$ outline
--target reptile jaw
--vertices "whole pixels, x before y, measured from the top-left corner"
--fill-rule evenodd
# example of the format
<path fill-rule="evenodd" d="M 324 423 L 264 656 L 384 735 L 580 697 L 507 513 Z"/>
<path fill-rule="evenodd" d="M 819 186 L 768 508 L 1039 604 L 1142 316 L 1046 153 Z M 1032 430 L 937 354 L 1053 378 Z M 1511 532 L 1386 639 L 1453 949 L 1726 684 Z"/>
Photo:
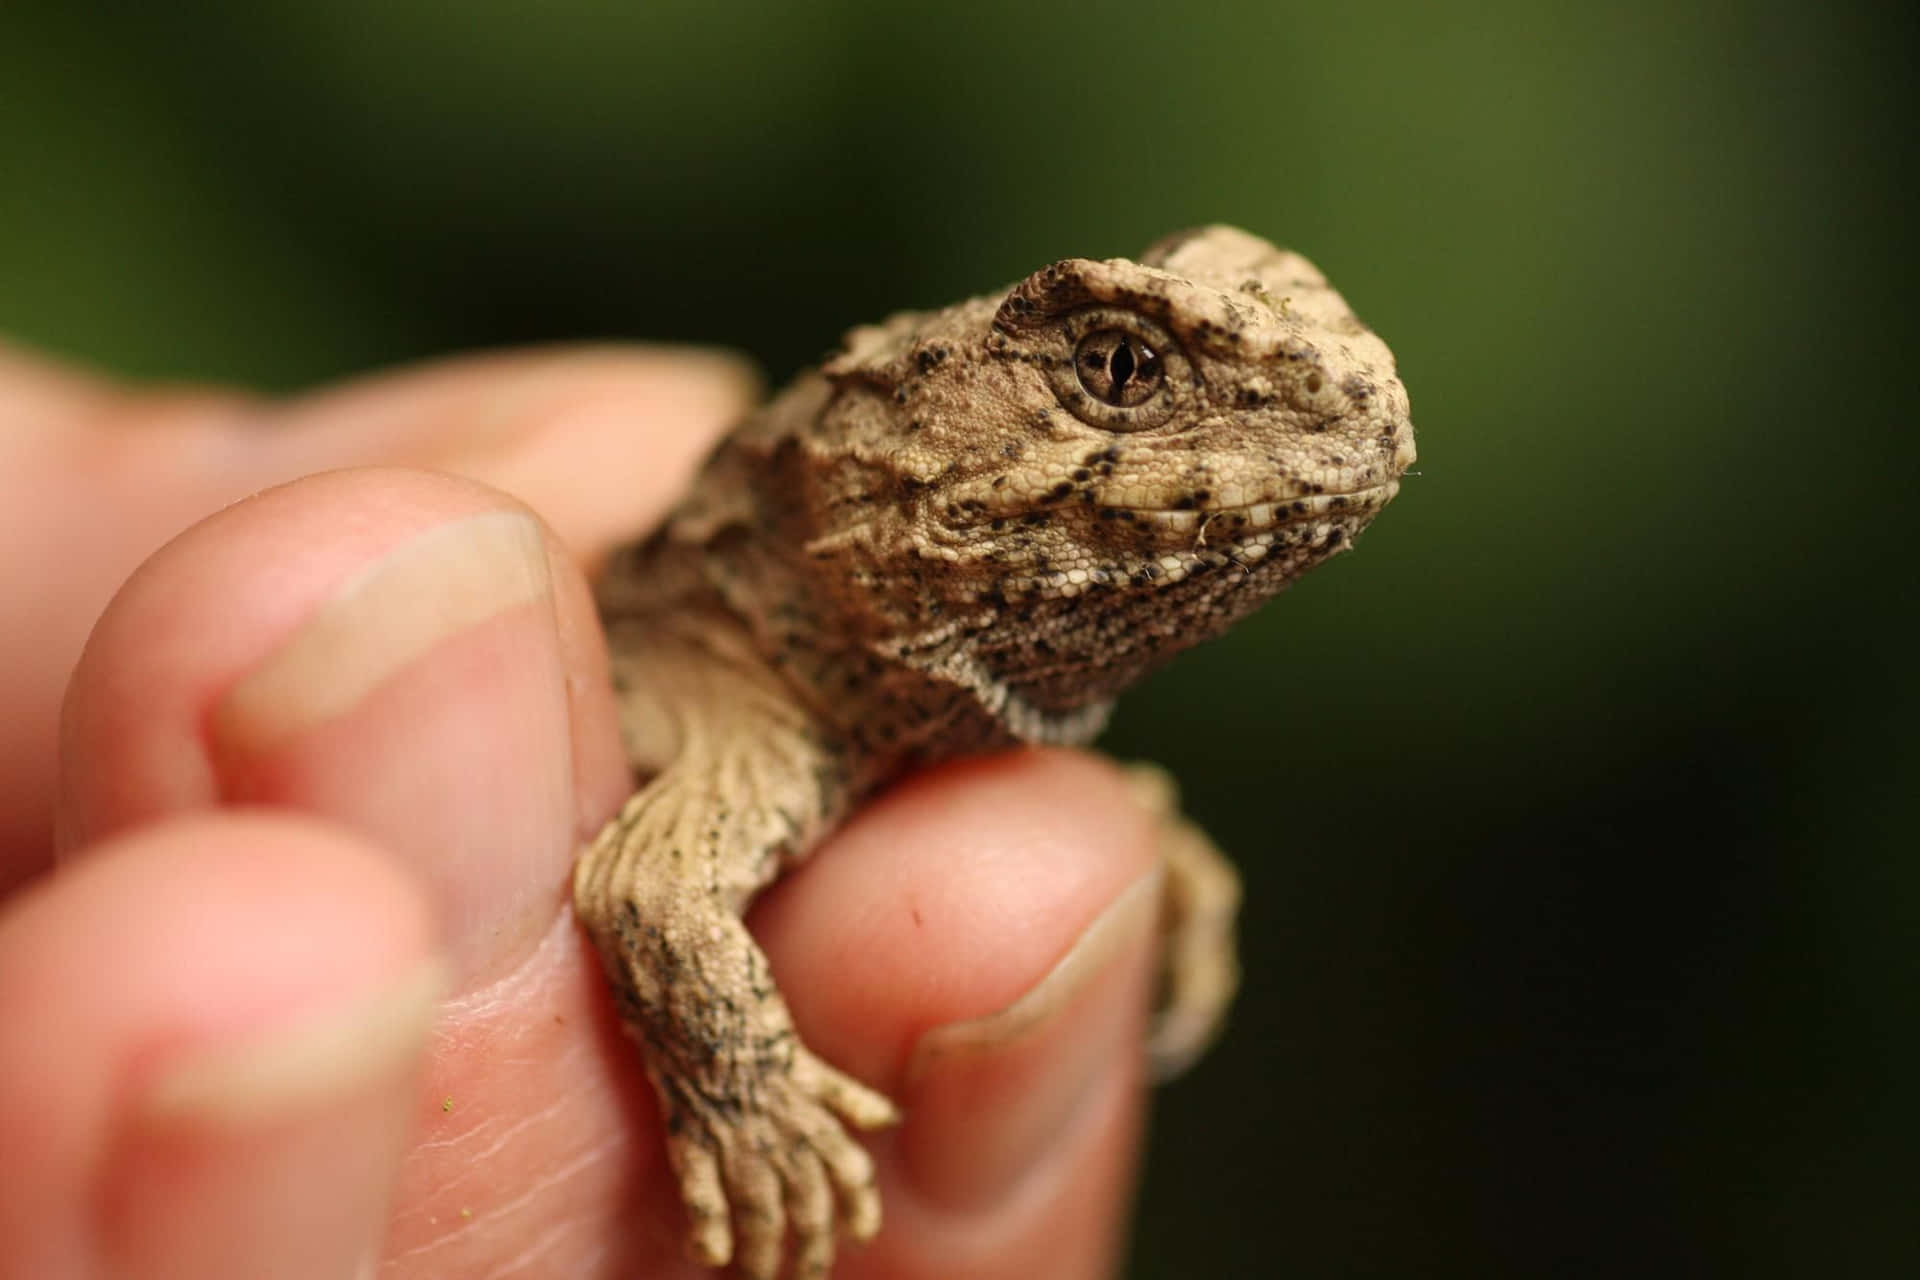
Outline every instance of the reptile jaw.
<path fill-rule="evenodd" d="M 1299 524 L 1335 516 L 1373 513 L 1385 505 L 1398 491 L 1398 481 L 1340 492 L 1308 494 L 1235 506 L 1165 509 L 1130 507 L 1108 507 L 1103 510 L 1128 512 L 1133 520 L 1175 534 L 1192 534 L 1223 522 L 1233 533 Z"/>

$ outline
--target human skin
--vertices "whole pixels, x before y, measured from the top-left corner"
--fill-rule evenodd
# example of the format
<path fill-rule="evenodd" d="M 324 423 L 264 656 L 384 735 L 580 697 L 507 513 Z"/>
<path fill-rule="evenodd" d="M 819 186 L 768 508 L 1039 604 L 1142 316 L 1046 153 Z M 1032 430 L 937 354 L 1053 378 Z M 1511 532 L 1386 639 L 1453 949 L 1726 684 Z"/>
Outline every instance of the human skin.
<path fill-rule="evenodd" d="M 0 1164 L 35 1171 L 0 1197 L 0 1277 L 213 1275 L 705 1276 L 678 1256 L 683 1227 L 649 1092 L 615 1026 L 595 961 L 565 907 L 573 853 L 629 793 L 584 570 L 663 513 L 707 447 L 757 393 L 752 376 L 721 355 L 659 349 L 560 349 L 460 359 L 274 403 L 221 391 L 129 389 L 0 345 L 0 708 Z M 842 1277 L 1104 1276 L 1114 1269 L 1143 1113 L 1140 1046 L 1151 971 L 1151 830 L 1111 767 L 1073 752 L 1032 752 L 942 768 L 882 796 L 751 915 L 809 1043 L 904 1105 L 906 1124 L 871 1138 L 889 1218 L 879 1240 L 842 1258 Z M 1026 996 L 1042 1016 L 1005 1035 L 926 1034 L 987 1019 Z M 490 535 L 505 524 L 538 532 L 511 546 Z"/>

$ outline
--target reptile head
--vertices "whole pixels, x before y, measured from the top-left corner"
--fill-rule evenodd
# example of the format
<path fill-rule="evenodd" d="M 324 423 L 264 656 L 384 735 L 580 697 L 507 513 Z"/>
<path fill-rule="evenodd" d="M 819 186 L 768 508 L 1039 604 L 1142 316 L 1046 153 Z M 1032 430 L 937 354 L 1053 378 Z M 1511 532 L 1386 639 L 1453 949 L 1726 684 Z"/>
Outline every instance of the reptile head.
<path fill-rule="evenodd" d="M 1307 260 L 1234 228 L 1212 227 L 1168 238 L 1148 249 L 1140 262 L 1067 260 L 1040 271 L 1010 291 L 995 314 L 988 350 L 1036 367 L 1055 403 L 1022 460 L 985 506 L 1021 516 L 1081 509 L 1091 520 L 1063 521 L 1089 551 L 1117 543 L 1137 552 L 1142 570 L 1158 562 L 1171 577 L 1208 563 L 1207 549 L 1245 564 L 1260 561 L 1276 546 L 1301 544 L 1283 531 L 1305 531 L 1307 545 L 1339 550 L 1394 493 L 1415 452 L 1405 390 L 1395 375 L 1392 355 Z M 1135 526 L 1132 537 L 1101 528 L 1114 521 Z"/>
<path fill-rule="evenodd" d="M 1319 562 L 1342 550 L 1394 494 L 1415 453 L 1407 399 L 1390 352 L 1307 260 L 1237 229 L 1210 226 L 1155 243 L 1138 261 L 1069 259 L 1046 267 L 999 296 L 857 332 L 828 376 L 886 393 L 885 420 L 868 433 L 848 421 L 868 492 L 891 490 L 888 515 L 861 528 L 870 584 L 912 582 L 893 594 L 914 613 L 895 624 L 922 639 L 969 617 L 968 652 L 1034 706 L 1051 712 L 1102 699 L 1172 652 L 1213 634 Z"/>

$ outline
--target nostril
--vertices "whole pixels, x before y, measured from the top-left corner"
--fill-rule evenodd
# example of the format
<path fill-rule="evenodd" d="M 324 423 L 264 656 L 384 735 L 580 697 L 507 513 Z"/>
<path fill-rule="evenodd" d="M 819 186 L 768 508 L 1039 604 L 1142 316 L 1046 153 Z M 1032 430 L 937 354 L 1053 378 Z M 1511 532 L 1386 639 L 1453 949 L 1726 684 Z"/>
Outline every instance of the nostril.
<path fill-rule="evenodd" d="M 1316 394 L 1324 388 L 1324 377 L 1319 371 L 1312 371 L 1305 380 L 1305 388 L 1311 394 Z"/>

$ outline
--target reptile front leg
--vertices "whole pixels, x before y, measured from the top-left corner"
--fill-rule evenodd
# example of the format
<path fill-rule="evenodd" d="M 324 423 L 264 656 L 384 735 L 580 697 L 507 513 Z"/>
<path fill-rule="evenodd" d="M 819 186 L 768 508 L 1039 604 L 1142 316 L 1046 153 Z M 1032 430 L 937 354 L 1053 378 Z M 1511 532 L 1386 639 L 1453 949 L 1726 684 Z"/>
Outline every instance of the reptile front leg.
<path fill-rule="evenodd" d="M 743 1275 L 770 1280 L 779 1272 L 786 1233 L 794 1235 L 796 1276 L 825 1277 L 833 1259 L 836 1222 L 857 1240 L 873 1236 L 881 1215 L 870 1158 L 842 1125 L 871 1128 L 898 1118 L 889 1100 L 824 1063 L 801 1044 L 763 956 L 739 918 L 752 895 L 805 854 L 850 805 L 851 785 L 841 753 L 733 629 L 709 620 L 698 625 L 623 625 L 609 633 L 629 752 L 642 767 L 666 762 L 584 852 L 575 869 L 575 910 L 599 948 L 628 1032 L 636 1039 L 661 1103 L 669 1153 L 691 1221 L 689 1252 L 711 1266 L 736 1260 Z"/>

